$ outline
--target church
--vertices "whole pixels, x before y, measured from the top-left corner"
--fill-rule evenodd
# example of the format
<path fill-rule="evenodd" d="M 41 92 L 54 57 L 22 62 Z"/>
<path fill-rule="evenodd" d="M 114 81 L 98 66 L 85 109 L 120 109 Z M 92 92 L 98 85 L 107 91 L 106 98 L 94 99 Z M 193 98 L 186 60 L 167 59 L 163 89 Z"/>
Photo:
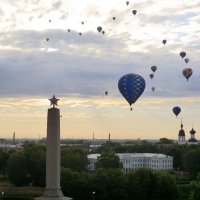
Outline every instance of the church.
<path fill-rule="evenodd" d="M 179 130 L 178 139 L 178 144 L 190 144 L 188 145 L 193 144 L 197 144 L 199 143 L 197 139 L 196 140 L 195 135 L 196 131 L 192 128 L 190 132 L 190 137 L 187 141 L 185 137 L 185 132 L 183 128 L 183 124 L 181 120 L 181 129 Z"/>

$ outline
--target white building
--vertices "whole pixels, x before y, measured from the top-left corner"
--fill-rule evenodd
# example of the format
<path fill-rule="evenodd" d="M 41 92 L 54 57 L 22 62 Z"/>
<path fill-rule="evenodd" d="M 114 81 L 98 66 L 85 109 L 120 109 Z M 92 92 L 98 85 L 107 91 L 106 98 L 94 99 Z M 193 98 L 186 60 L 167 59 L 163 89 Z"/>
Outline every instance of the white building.
<path fill-rule="evenodd" d="M 120 160 L 121 161 L 123 165 L 123 169 L 125 173 L 129 172 L 134 169 L 141 168 L 148 168 L 154 170 L 158 170 L 169 171 L 173 170 L 173 157 L 162 154 L 146 153 L 119 153 L 115 154 L 118 155 Z M 89 170 L 94 170 L 95 166 L 95 162 L 97 161 L 97 157 L 101 155 L 99 154 L 89 154 L 88 157 L 90 163 L 88 167 Z"/>

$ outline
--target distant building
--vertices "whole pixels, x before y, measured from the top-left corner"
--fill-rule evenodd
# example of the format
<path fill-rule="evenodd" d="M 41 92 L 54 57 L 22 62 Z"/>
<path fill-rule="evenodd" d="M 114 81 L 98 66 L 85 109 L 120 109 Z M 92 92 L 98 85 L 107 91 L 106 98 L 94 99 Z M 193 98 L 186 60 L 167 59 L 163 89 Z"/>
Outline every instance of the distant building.
<path fill-rule="evenodd" d="M 183 129 L 183 125 L 181 120 L 181 129 L 179 130 L 178 139 L 178 144 L 186 144 L 185 137 L 185 131 Z"/>
<path fill-rule="evenodd" d="M 192 128 L 192 130 L 190 132 L 191 136 L 189 140 L 188 139 L 188 144 L 198 144 L 198 142 L 196 138 L 195 139 L 195 135 L 196 131 Z"/>
<path fill-rule="evenodd" d="M 187 145 L 194 144 L 199 144 L 198 140 L 195 138 L 195 134 L 196 132 L 192 127 L 192 130 L 190 132 L 190 139 L 188 139 L 188 142 L 185 138 L 185 132 L 183 128 L 183 124 L 181 120 L 181 129 L 179 130 L 178 137 L 178 144 L 189 144 Z"/>
<path fill-rule="evenodd" d="M 123 169 L 126 174 L 132 170 L 139 168 L 148 168 L 154 170 L 172 171 L 173 169 L 173 157 L 162 154 L 146 153 L 119 153 L 115 154 L 118 155 L 120 160 L 123 165 Z M 89 154 L 88 157 L 90 164 L 88 165 L 88 169 L 92 171 L 95 167 L 95 163 L 97 160 L 98 156 L 100 156 L 100 154 Z"/>

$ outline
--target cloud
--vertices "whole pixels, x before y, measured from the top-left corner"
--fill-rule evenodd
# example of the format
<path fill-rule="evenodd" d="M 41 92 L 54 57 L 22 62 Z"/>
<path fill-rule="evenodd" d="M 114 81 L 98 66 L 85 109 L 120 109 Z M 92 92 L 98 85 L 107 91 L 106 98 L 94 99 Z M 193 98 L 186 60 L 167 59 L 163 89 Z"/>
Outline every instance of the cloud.
<path fill-rule="evenodd" d="M 71 18 L 78 14 L 74 11 L 75 7 L 69 4 L 69 9 L 63 13 L 63 9 L 67 4 L 62 1 L 50 2 L 48 5 L 39 1 L 32 5 L 27 1 L 21 1 L 22 5 L 29 5 L 32 12 L 27 19 L 28 14 L 26 10 L 16 16 L 16 21 L 20 21 L 21 25 L 15 24 L 18 29 L 7 31 L 0 38 L 1 50 L 0 61 L 1 95 L 37 95 L 57 93 L 63 95 L 74 95 L 99 96 L 107 89 L 112 97 L 119 96 L 117 85 L 119 78 L 126 73 L 137 73 L 145 77 L 147 85 L 144 95 L 146 97 L 173 97 L 198 96 L 198 90 L 199 80 L 198 76 L 199 48 L 199 42 L 198 29 L 199 18 L 197 11 L 199 7 L 198 1 L 191 3 L 186 2 L 184 6 L 179 2 L 170 1 L 170 3 L 153 1 L 142 1 L 133 5 L 134 8 L 138 9 L 138 13 L 135 17 L 131 13 L 132 7 L 122 6 L 120 2 L 111 2 L 103 11 L 101 3 L 89 3 L 76 8 L 82 11 L 82 16 L 77 16 L 76 24 L 80 24 L 71 28 L 71 33 L 66 30 L 70 28 L 68 19 L 60 19 L 63 14 L 67 14 Z M 187 65 L 179 58 L 179 52 L 183 50 L 186 50 L 190 60 L 189 66 L 193 68 L 194 73 L 188 83 L 186 81 L 182 75 L 182 69 Z M 152 65 L 156 65 L 158 68 L 153 81 L 149 80 L 150 68 Z M 96 29 L 98 23 L 102 23 L 106 31 L 105 35 L 99 34 Z M 18 4 L 11 4 L 14 11 L 22 9 Z M 86 20 L 84 26 L 79 23 L 89 15 L 93 16 L 90 19 Z M 40 32 L 33 29 L 38 25 L 39 19 L 41 22 Z M 42 13 L 36 10 L 45 7 L 40 20 L 37 16 Z M 47 11 L 52 11 L 52 23 L 47 22 L 50 17 Z M 161 43 L 163 38 L 167 38 L 167 43 L 165 46 Z M 150 87 L 156 86 L 156 92 L 152 93 Z M 116 23 L 112 19 L 112 15 L 116 15 Z M 82 36 L 77 35 L 81 29 Z M 116 9 L 111 8 L 116 4 Z M 9 14 L 5 17 L 9 20 Z M 49 37 L 49 43 L 45 40 Z M 71 6 L 74 8 L 69 12 Z M 3 14 L 6 9 L 3 7 Z M 15 16 L 10 16 L 13 20 Z M 182 21 L 187 22 L 182 25 Z M 23 25 L 24 29 L 20 29 Z"/>

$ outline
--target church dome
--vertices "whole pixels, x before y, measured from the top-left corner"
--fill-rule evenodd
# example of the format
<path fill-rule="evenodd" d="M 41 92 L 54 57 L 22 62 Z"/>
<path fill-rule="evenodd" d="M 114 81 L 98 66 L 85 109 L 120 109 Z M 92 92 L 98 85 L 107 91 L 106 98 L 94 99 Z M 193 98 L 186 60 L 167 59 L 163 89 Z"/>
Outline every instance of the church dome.
<path fill-rule="evenodd" d="M 191 134 L 195 134 L 196 132 L 192 127 L 192 130 L 190 132 Z"/>
<path fill-rule="evenodd" d="M 185 136 L 185 132 L 182 128 L 179 132 L 179 135 L 177 136 Z"/>
<path fill-rule="evenodd" d="M 183 125 L 181 121 L 181 128 L 179 132 L 179 135 L 177 136 L 185 136 L 185 131 L 183 129 Z"/>

